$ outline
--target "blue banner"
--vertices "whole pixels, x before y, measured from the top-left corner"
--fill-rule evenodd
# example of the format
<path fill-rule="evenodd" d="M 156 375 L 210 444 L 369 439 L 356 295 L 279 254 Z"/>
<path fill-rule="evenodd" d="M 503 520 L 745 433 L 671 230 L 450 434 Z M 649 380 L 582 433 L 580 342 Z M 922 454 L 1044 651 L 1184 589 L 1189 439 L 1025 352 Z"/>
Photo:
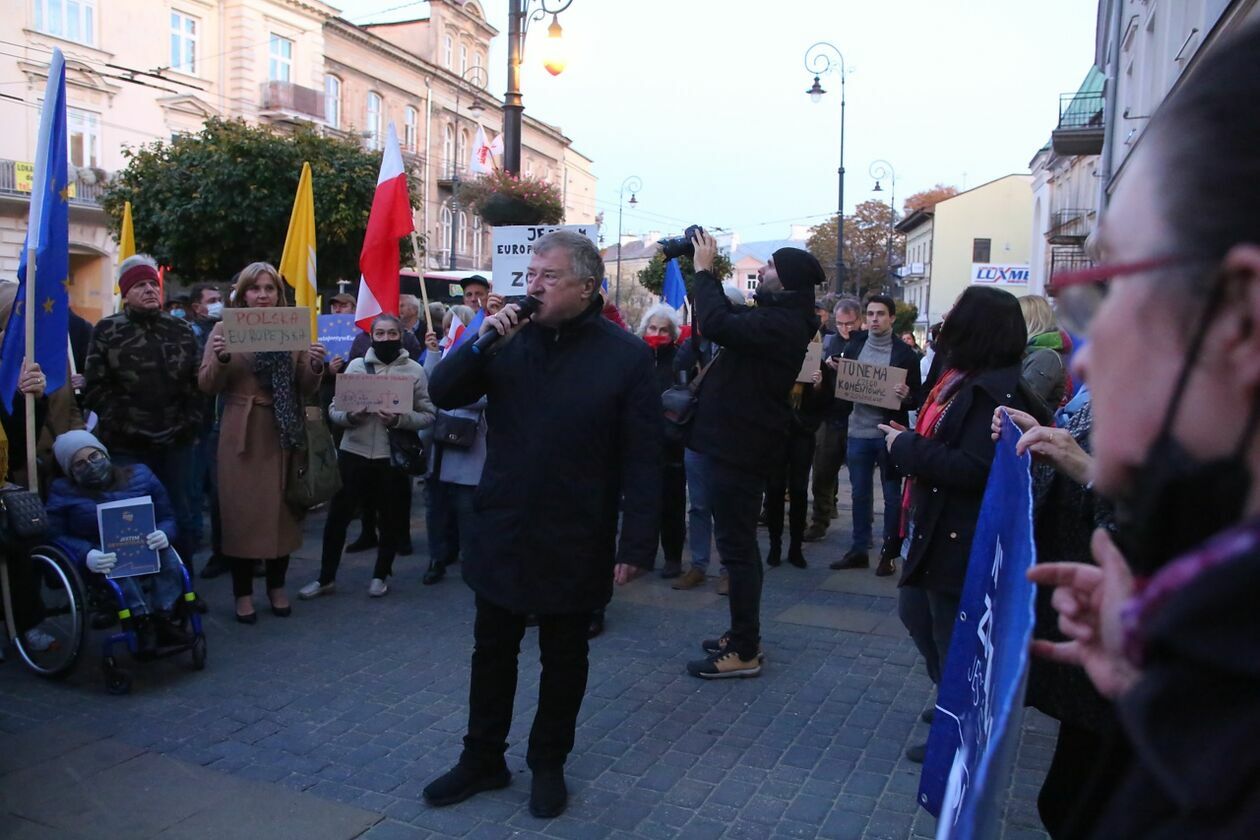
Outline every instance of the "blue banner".
<path fill-rule="evenodd" d="M 1018 742 L 1034 614 L 1035 587 L 1025 575 L 1036 559 L 1033 532 L 1030 456 L 1016 457 L 1015 446 L 1020 434 L 1008 417 L 1004 419 L 971 550 L 967 575 L 941 684 L 919 789 L 919 803 L 938 818 L 938 838 L 996 837 L 1001 810 L 997 797 L 1009 784 L 1010 768 Z"/>
<path fill-rule="evenodd" d="M 319 341 L 325 345 L 329 358 L 338 357 L 348 361 L 352 344 L 355 338 L 362 332 L 355 324 L 355 316 L 350 314 L 328 314 L 318 316 L 318 333 Z"/>
<path fill-rule="evenodd" d="M 677 259 L 670 259 L 666 266 L 662 298 L 668 305 L 675 309 L 680 309 L 686 301 L 686 288 L 681 269 Z"/>

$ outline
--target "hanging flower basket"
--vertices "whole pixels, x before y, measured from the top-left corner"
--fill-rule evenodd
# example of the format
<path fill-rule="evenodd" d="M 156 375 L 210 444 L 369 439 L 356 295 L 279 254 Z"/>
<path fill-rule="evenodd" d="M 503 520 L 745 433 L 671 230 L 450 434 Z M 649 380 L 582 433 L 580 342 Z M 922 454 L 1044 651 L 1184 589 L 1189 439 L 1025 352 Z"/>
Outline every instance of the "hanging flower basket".
<path fill-rule="evenodd" d="M 497 171 L 462 184 L 459 191 L 459 201 L 470 207 L 490 225 L 557 224 L 563 220 L 564 213 L 562 199 L 556 187 L 541 180 L 527 176 L 520 177 Z"/>

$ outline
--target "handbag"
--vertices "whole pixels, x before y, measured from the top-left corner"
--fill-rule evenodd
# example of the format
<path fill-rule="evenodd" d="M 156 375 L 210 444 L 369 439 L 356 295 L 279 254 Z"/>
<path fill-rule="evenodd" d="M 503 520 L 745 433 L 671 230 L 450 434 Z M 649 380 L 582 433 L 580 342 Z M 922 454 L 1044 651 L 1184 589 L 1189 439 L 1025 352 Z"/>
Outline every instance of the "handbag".
<path fill-rule="evenodd" d="M 415 431 L 386 428 L 390 454 L 390 466 L 410 476 L 423 476 L 427 470 L 427 456 L 422 442 Z M 368 374 L 375 374 L 375 364 L 364 362 Z"/>
<path fill-rule="evenodd" d="M 686 385 L 676 385 L 662 393 L 662 403 L 665 421 L 665 440 L 673 444 L 682 444 L 686 442 L 699 400 L 698 393 L 706 374 L 719 357 L 719 352 L 703 367 L 692 382 Z"/>
<path fill-rule="evenodd" d="M 439 410 L 434 427 L 434 443 L 439 445 L 466 449 L 472 447 L 476 440 L 480 419 L 453 415 Z"/>
<path fill-rule="evenodd" d="M 295 509 L 304 512 L 331 500 L 342 486 L 335 445 L 330 430 L 324 421 L 321 409 L 315 406 L 304 406 L 304 445 L 292 451 L 289 464 L 285 494 L 286 502 Z"/>
<path fill-rule="evenodd" d="M 49 527 L 47 514 L 39 495 L 28 490 L 14 489 L 0 492 L 0 543 L 9 544 L 34 541 L 46 537 Z"/>

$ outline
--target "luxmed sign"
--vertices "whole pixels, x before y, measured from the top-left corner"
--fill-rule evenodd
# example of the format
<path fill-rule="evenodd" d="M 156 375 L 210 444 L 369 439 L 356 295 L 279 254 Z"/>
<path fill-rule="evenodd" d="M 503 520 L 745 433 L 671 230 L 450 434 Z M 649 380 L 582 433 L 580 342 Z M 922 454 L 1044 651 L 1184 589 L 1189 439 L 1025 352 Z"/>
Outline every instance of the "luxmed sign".
<path fill-rule="evenodd" d="M 1030 280 L 1030 266 L 1026 264 L 1014 265 L 984 264 L 972 263 L 971 284 L 1007 286 L 1026 286 Z"/>

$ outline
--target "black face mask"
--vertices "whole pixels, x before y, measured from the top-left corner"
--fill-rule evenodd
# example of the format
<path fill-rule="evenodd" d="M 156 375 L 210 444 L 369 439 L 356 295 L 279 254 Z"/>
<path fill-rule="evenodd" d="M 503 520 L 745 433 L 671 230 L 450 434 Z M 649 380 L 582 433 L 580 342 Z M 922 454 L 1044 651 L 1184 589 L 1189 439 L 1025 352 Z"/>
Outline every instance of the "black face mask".
<path fill-rule="evenodd" d="M 378 359 L 386 364 L 390 364 L 398 358 L 402 349 L 402 343 L 401 339 L 393 339 L 391 340 L 374 340 L 372 344 L 373 349 Z"/>
<path fill-rule="evenodd" d="M 112 463 L 107 457 L 83 462 L 73 466 L 71 470 L 74 481 L 85 488 L 94 489 L 100 489 L 108 486 L 112 477 Z"/>

